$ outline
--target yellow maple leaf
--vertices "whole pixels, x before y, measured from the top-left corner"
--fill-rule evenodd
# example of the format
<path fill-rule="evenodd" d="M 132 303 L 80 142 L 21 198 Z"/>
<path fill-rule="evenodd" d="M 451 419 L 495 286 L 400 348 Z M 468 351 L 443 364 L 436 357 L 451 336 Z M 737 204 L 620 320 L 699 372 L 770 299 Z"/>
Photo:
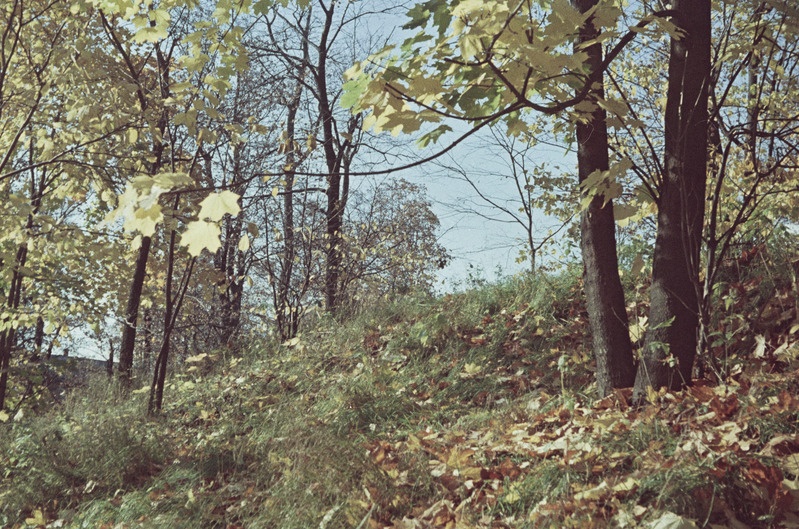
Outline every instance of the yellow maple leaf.
<path fill-rule="evenodd" d="M 42 511 L 40 509 L 36 509 L 32 514 L 32 518 L 26 518 L 24 522 L 28 525 L 39 527 L 37 526 L 45 526 L 47 523 Z"/>
<path fill-rule="evenodd" d="M 189 223 L 184 233 L 182 234 L 180 244 L 187 247 L 189 254 L 195 257 L 199 255 L 203 249 L 207 249 L 212 253 L 217 251 L 222 246 L 219 239 L 221 232 L 220 228 L 215 223 L 200 220 Z"/>
<path fill-rule="evenodd" d="M 212 221 L 219 221 L 226 214 L 233 216 L 237 216 L 241 209 L 238 203 L 239 195 L 230 191 L 226 190 L 219 193 L 213 193 L 204 199 L 200 204 L 201 209 L 199 215 L 199 219 L 208 219 Z"/>

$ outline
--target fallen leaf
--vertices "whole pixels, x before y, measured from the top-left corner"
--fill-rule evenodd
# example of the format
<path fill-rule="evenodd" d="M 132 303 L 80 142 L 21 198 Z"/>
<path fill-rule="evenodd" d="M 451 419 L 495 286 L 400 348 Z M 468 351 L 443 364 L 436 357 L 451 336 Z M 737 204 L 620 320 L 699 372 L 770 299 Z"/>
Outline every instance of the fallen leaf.
<path fill-rule="evenodd" d="M 667 511 L 662 514 L 659 518 L 646 524 L 646 527 L 650 529 L 698 529 L 696 523 L 691 520 Z"/>

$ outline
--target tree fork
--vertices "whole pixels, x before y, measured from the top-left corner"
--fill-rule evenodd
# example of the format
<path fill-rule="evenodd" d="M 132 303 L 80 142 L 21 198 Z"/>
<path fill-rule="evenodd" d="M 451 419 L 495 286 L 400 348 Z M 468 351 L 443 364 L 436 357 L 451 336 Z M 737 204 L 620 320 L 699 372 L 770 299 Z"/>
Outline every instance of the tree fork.
<path fill-rule="evenodd" d="M 646 335 L 642 360 L 639 364 L 634 393 L 635 400 L 641 401 L 649 389 L 665 387 L 674 390 L 689 385 L 698 344 L 700 287 L 699 272 L 707 176 L 708 150 L 708 96 L 711 71 L 711 0 L 675 0 L 674 7 L 678 14 L 674 21 L 685 34 L 681 39 L 672 38 L 669 63 L 669 80 L 665 118 L 665 155 L 663 187 L 658 203 L 658 224 L 654 255 L 650 305 L 649 328 Z"/>

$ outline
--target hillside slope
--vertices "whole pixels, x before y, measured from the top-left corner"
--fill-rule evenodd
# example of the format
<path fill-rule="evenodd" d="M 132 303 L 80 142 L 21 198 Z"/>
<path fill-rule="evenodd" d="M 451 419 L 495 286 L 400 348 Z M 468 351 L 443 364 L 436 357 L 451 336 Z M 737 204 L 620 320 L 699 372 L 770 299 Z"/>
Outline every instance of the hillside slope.
<path fill-rule="evenodd" d="M 345 324 L 323 320 L 286 345 L 254 341 L 246 356 L 229 358 L 220 353 L 197 355 L 169 383 L 163 416 L 145 419 L 143 392 L 123 400 L 100 378 L 46 414 L 7 419 L 0 429 L 0 525 L 5 527 L 194 528 L 355 528 L 692 527 L 799 527 L 799 334 L 795 325 L 774 324 L 766 330 L 745 326 L 714 346 L 716 354 L 707 375 L 686 392 L 651 394 L 649 407 L 631 408 L 627 391 L 595 401 L 579 280 L 567 275 L 536 280 L 518 279 L 439 299 L 412 297 L 364 311 Z M 790 290 L 776 284 L 768 299 L 790 298 Z M 760 303 L 749 284 L 738 301 Z M 632 305 L 630 315 L 645 314 L 645 307 Z"/>

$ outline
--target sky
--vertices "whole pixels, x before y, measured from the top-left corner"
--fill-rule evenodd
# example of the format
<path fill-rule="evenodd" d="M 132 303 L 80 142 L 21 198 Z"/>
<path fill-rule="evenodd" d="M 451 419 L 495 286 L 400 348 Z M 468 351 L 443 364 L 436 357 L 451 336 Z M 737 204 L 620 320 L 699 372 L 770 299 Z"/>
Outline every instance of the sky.
<path fill-rule="evenodd" d="M 400 177 L 425 186 L 441 225 L 439 242 L 450 252 L 452 258 L 448 266 L 439 272 L 437 292 L 448 292 L 468 286 L 470 276 L 490 281 L 528 270 L 529 264 L 516 262 L 526 236 L 524 229 L 516 223 L 508 222 L 509 216 L 500 214 L 495 217 L 506 222 L 491 221 L 477 213 L 467 213 L 464 209 L 475 209 L 485 214 L 489 211 L 469 184 L 441 166 L 458 164 L 473 178 L 479 179 L 482 191 L 501 201 L 509 199 L 514 208 L 519 208 L 518 195 L 512 181 L 499 175 L 509 174 L 507 154 L 492 143 L 491 133 L 482 131 L 468 139 L 440 159 L 414 170 L 401 172 L 388 177 Z M 576 155 L 564 146 L 536 145 L 530 153 L 536 164 L 546 164 L 561 171 L 576 170 Z M 403 14 L 381 15 L 380 20 L 370 20 L 370 30 L 377 35 L 390 35 L 389 40 L 398 43 L 411 34 L 400 28 L 408 19 Z M 434 154 L 469 130 L 468 124 L 449 122 L 455 131 L 443 136 L 436 145 L 409 153 L 417 159 Z M 559 225 L 556 219 L 548 218 L 541 211 L 536 221 L 540 238 L 545 236 L 548 230 Z M 538 256 L 538 262 L 545 261 L 546 256 Z M 401 137 L 400 141 L 408 141 L 413 137 Z"/>
<path fill-rule="evenodd" d="M 457 163 L 479 186 L 481 191 L 514 210 L 522 206 L 512 180 L 501 175 L 510 175 L 508 154 L 492 143 L 491 134 L 479 134 L 454 149 L 451 156 L 444 156 L 440 163 L 432 163 L 413 173 L 403 173 L 403 177 L 425 186 L 441 225 L 439 242 L 446 247 L 452 257 L 450 264 L 438 274 L 439 281 L 438 292 L 448 292 L 468 286 L 470 277 L 492 281 L 500 278 L 529 270 L 529 263 L 517 261 L 526 236 L 524 228 L 483 201 L 475 190 L 453 170 L 441 167 Z M 537 145 L 527 154 L 537 164 L 545 164 L 555 170 L 567 171 L 576 166 L 576 157 L 564 147 Z M 539 210 L 536 216 L 536 238 L 546 236 L 549 229 L 555 229 L 560 223 Z M 448 145 L 446 140 L 437 146 L 425 151 L 424 156 Z M 547 259 L 541 254 L 538 258 L 539 263 Z M 496 220 L 488 220 L 487 215 L 493 216 Z"/>

